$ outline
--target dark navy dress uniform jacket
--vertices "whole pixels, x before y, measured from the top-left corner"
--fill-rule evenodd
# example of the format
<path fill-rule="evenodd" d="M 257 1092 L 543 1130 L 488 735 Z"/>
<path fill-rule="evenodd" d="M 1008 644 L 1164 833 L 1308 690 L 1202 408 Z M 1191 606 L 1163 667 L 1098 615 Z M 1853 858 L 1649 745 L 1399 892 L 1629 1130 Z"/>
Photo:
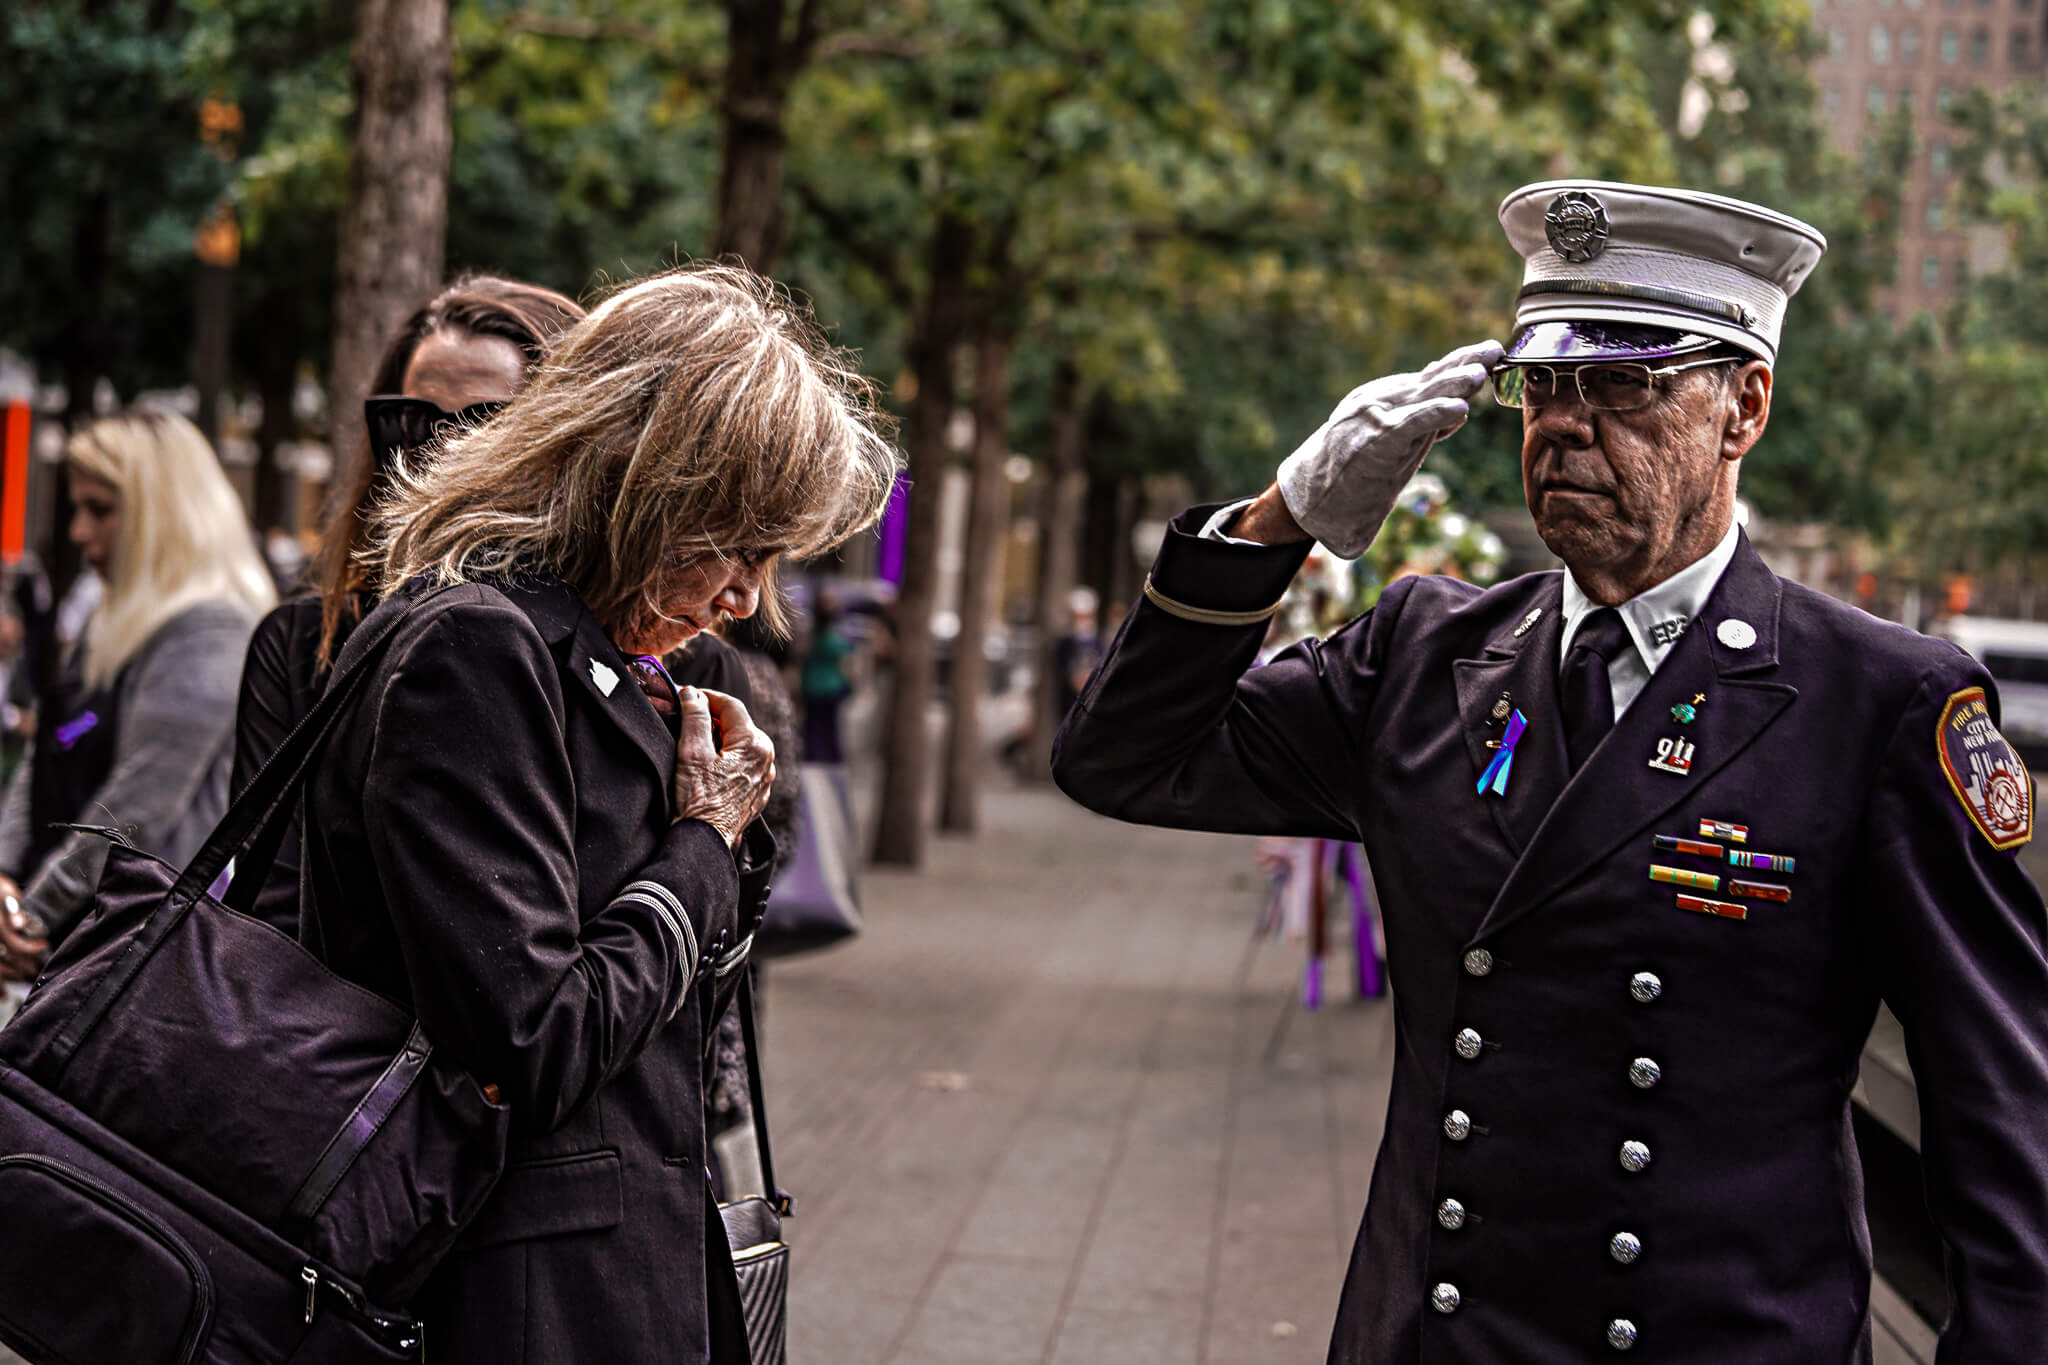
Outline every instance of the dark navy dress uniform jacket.
<path fill-rule="evenodd" d="M 307 791 L 303 940 L 340 974 L 414 1008 L 436 1050 L 498 1089 L 514 1115 L 512 1163 L 481 1213 L 411 1306 L 426 1320 L 431 1360 L 496 1365 L 706 1361 L 708 1236 L 724 1237 L 707 1204 L 702 1072 L 715 955 L 735 944 L 742 890 L 733 856 L 711 825 L 670 819 L 676 744 L 581 601 L 557 580 L 519 586 L 468 585 L 443 591 L 414 610 L 334 734 Z M 659 895 L 630 886 L 660 885 L 684 910 L 700 959 L 690 973 Z"/>
<path fill-rule="evenodd" d="M 1948 1246 L 1953 1309 L 1939 1355 L 1943 1365 L 2035 1365 L 2048 1358 L 2048 979 L 2042 899 L 2020 866 L 1978 830 L 1942 774 L 1938 730 L 1948 698 L 1991 680 L 1966 654 L 1776 578 L 1745 540 L 1704 610 L 1581 771 L 1569 774 L 1558 708 L 1562 575 L 1538 573 L 1485 590 L 1439 576 L 1400 580 L 1358 621 L 1250 671 L 1264 626 L 1196 624 L 1141 600 L 1062 729 L 1054 769 L 1062 789 L 1093 810 L 1136 822 L 1220 831 L 1356 839 L 1367 847 L 1383 902 L 1397 1035 L 1390 1110 L 1329 1356 L 1342 1365 L 1563 1365 L 1613 1357 L 1608 1324 L 1625 1319 L 1638 1334 L 1629 1358 L 1683 1365 L 1840 1365 L 1869 1361 L 1870 1254 L 1849 1107 L 1861 1049 L 1881 998 L 1903 1020 L 1919 1089 L 1930 1206 Z M 1202 508 L 1176 521 L 1150 580 L 1167 599 L 1214 611 L 1252 611 L 1278 600 L 1307 550 L 1201 541 Z M 1734 872 L 1791 888 L 1788 902 L 1751 901 L 1743 920 L 1677 909 L 1678 888 L 1649 881 L 1651 863 L 1735 871 L 1652 848 L 1654 835 L 1697 836 L 1702 819 L 1747 826 L 1749 849 L 1794 857 L 1794 873 Z M 1502 692 L 1528 717 L 1505 797 L 1475 793 Z M 1697 745 L 1689 777 L 1651 769 L 1661 738 Z M 1754 628 L 1749 648 L 1724 645 L 1715 627 L 1732 618 Z M 1648 1167 L 1625 1171 L 1619 1153 L 1629 1141 L 1648 1147 Z M 1703 692 L 1696 719 L 1680 729 L 1668 709 Z M 1630 1080 L 1638 1057 L 1662 1072 L 1648 1089 Z M 1467 1210 L 1455 1231 L 1436 1216 L 1446 1198 Z M 1610 1248 L 1625 1231 L 1641 1244 L 1627 1265 Z M 1453 1041 L 1467 1028 L 1484 1040 L 1469 1061 Z M 1458 1290 L 1453 1312 L 1431 1305 L 1437 1284 Z M 1446 1134 L 1452 1110 L 1470 1122 L 1462 1142 Z"/>

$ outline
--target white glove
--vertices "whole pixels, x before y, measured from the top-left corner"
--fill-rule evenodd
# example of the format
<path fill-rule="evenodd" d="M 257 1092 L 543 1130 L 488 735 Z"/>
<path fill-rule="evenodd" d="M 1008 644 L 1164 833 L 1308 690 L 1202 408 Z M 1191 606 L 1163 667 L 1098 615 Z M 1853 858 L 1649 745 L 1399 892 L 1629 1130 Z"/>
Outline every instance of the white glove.
<path fill-rule="evenodd" d="M 1504 355 L 1501 345 L 1491 340 L 1452 351 L 1420 372 L 1385 376 L 1354 389 L 1336 406 L 1328 420 L 1281 464 L 1276 480 L 1287 509 L 1302 528 L 1342 558 L 1355 558 L 1366 549 L 1435 441 L 1454 432 L 1468 417 L 1469 401 Z"/>

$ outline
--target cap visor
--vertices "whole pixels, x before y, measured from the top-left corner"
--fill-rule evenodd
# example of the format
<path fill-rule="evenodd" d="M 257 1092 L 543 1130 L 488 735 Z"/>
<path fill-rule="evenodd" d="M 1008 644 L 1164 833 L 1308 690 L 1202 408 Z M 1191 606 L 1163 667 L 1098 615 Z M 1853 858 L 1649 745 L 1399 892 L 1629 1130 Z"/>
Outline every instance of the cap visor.
<path fill-rule="evenodd" d="M 1716 337 L 1648 325 L 1582 320 L 1538 322 L 1524 327 L 1513 337 L 1504 357 L 1505 363 L 1576 362 L 1606 360 L 1648 360 L 1688 354 L 1717 344 Z"/>

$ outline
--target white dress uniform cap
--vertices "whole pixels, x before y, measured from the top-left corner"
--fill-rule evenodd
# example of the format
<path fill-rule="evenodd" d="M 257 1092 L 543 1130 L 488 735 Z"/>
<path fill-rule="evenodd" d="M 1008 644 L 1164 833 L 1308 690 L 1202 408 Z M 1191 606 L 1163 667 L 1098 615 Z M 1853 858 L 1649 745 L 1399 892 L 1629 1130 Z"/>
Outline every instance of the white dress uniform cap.
<path fill-rule="evenodd" d="M 1775 363 L 1787 300 L 1802 285 L 1827 246 L 1823 234 L 1800 220 L 1742 201 L 1704 192 L 1575 179 L 1529 184 L 1508 195 L 1498 210 L 1506 235 L 1526 264 L 1514 322 L 1518 330 L 1543 322 L 1594 321 L 1657 327 L 1716 337 Z"/>

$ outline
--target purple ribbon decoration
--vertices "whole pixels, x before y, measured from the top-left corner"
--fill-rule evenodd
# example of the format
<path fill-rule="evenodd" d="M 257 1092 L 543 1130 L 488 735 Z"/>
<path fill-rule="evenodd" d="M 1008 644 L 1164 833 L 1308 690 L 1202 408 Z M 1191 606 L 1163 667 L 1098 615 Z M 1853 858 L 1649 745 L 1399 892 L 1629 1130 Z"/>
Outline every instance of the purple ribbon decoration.
<path fill-rule="evenodd" d="M 1479 779 L 1476 790 L 1482 796 L 1490 790 L 1494 795 L 1504 796 L 1512 767 L 1515 746 L 1527 726 L 1526 719 L 1517 707 L 1507 723 L 1496 754 Z"/>
<path fill-rule="evenodd" d="M 92 710 L 86 710 L 72 720 L 57 727 L 53 733 L 60 746 L 67 751 L 74 747 L 77 742 L 98 725 L 99 717 Z"/>

